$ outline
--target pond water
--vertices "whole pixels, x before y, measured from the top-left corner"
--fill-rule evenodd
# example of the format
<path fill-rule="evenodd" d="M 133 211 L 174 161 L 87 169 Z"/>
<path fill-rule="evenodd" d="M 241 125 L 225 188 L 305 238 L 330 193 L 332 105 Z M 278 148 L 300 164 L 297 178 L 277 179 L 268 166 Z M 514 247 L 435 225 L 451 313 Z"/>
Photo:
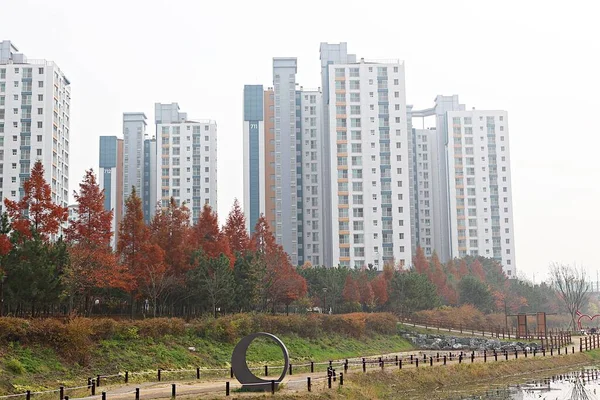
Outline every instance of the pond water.
<path fill-rule="evenodd" d="M 463 400 L 488 399 L 506 399 L 525 400 L 529 399 L 544 400 L 583 399 L 596 399 L 600 400 L 600 370 L 590 368 L 565 374 L 554 376 L 539 380 L 534 380 L 524 384 L 510 386 L 508 387 L 490 389 L 483 394 L 475 396 L 464 397 Z"/>

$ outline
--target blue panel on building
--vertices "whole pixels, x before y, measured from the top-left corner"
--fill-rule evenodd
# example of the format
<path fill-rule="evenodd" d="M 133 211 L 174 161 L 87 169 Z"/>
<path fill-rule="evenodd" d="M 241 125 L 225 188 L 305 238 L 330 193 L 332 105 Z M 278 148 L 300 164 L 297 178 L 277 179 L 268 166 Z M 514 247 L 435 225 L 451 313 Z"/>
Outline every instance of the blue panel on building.
<path fill-rule="evenodd" d="M 262 85 L 244 85 L 244 121 L 263 121 L 264 116 L 263 105 L 263 95 L 264 91 Z"/>
<path fill-rule="evenodd" d="M 260 163 L 259 150 L 260 146 L 259 123 L 258 121 L 249 121 L 249 148 L 250 154 L 249 158 L 250 200 L 250 222 L 251 231 L 253 231 L 254 226 L 258 220 L 260 215 Z"/>
<path fill-rule="evenodd" d="M 101 136 L 100 139 L 99 162 L 99 168 L 115 168 L 117 165 L 117 136 Z"/>

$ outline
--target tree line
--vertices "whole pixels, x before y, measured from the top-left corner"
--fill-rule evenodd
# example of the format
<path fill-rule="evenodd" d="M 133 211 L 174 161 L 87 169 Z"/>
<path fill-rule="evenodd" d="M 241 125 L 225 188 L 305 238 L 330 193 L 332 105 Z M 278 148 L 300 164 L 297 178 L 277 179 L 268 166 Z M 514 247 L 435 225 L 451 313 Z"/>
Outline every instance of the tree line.
<path fill-rule="evenodd" d="M 419 247 L 410 269 L 395 269 L 392 263 L 380 271 L 367 267 L 359 269 L 305 265 L 296 268 L 275 238 L 265 218 L 260 216 L 251 236 L 247 233 L 245 217 L 236 199 L 223 227 L 219 226 L 216 213 L 206 204 L 197 221 L 190 222 L 190 209 L 171 198 L 167 207 L 158 208 L 149 225 L 144 222 L 141 199 L 134 190 L 126 200 L 124 216 L 118 227 L 116 250 L 111 247 L 112 211 L 104 209 L 104 195 L 92 170 L 88 170 L 74 195 L 77 205 L 77 215 L 66 225 L 69 210 L 52 202 L 50 186 L 44 179 L 43 165 L 37 161 L 23 187 L 23 195 L 20 201 L 4 200 L 5 209 L 0 221 L 0 297 L 4 300 L 0 308 L 1 313 L 19 316 L 70 314 L 88 315 L 92 314 L 195 317 L 201 315 L 240 312 L 305 312 L 310 311 L 336 313 L 359 311 L 386 311 L 406 313 L 443 306 L 474 305 L 483 313 L 500 312 L 512 313 L 540 311 L 559 312 L 565 297 L 552 283 L 535 285 L 519 279 L 508 279 L 498 262 L 484 257 L 467 257 L 442 263 L 435 253 L 428 260 Z"/>

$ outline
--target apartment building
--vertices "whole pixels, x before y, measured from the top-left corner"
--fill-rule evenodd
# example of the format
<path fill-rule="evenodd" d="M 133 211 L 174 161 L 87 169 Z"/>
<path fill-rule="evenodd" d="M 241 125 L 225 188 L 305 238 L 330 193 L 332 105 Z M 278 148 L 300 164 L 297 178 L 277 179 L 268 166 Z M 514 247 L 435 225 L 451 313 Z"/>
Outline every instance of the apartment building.
<path fill-rule="evenodd" d="M 324 232 L 325 222 L 322 218 L 323 190 L 323 181 L 326 177 L 323 173 L 323 149 L 324 145 L 322 133 L 322 93 L 319 88 L 315 90 L 302 88 L 296 92 L 297 106 L 296 140 L 297 144 L 297 188 L 298 210 L 298 264 L 308 262 L 315 266 L 323 264 Z"/>
<path fill-rule="evenodd" d="M 252 233 L 260 215 L 265 213 L 265 196 L 266 192 L 265 179 L 265 165 L 267 160 L 265 160 L 265 112 L 264 108 L 265 104 L 263 85 L 244 85 L 244 110 L 243 133 L 244 169 L 243 168 L 244 180 L 244 210 L 246 222 L 246 228 L 248 232 Z"/>
<path fill-rule="evenodd" d="M 114 234 L 111 241 L 113 248 L 116 248 L 116 244 L 118 240 L 118 228 L 123 216 L 123 209 L 124 205 L 123 198 L 123 161 L 124 141 L 114 136 L 101 136 L 99 150 L 99 167 L 98 182 L 100 187 L 104 192 L 105 199 L 104 208 L 113 211 L 111 229 Z"/>
<path fill-rule="evenodd" d="M 505 273 L 510 277 L 515 277 L 515 255 L 508 126 L 508 117 L 506 111 L 469 110 L 471 111 L 450 111 L 446 115 L 449 189 L 449 205 L 451 236 L 450 245 L 453 256 L 463 257 L 467 255 L 476 256 L 492 257 L 503 265 Z"/>
<path fill-rule="evenodd" d="M 331 196 L 334 213 L 331 223 L 333 263 L 344 266 L 361 267 L 371 264 L 380 269 L 387 263 L 402 267 L 410 263 L 411 251 L 409 172 L 409 138 L 404 80 L 404 65 L 399 61 L 368 61 L 362 59 L 357 63 L 328 65 L 330 151 L 331 155 Z"/>
<path fill-rule="evenodd" d="M 146 137 L 146 115 L 142 112 L 127 112 L 123 114 L 123 171 L 123 203 L 130 196 L 134 187 L 138 197 L 143 198 L 143 174 L 144 140 Z"/>
<path fill-rule="evenodd" d="M 10 40 L 0 41 L 0 197 L 18 201 L 23 195 L 23 184 L 30 176 L 31 169 L 37 160 L 41 160 L 45 170 L 45 178 L 51 188 L 51 196 L 54 203 L 68 207 L 69 189 L 70 107 L 71 97 L 70 82 L 62 70 L 53 61 L 27 59 Z"/>
<path fill-rule="evenodd" d="M 481 256 L 493 258 L 502 264 L 508 277 L 514 277 L 516 272 L 515 263 L 514 232 L 512 210 L 511 179 L 507 113 L 503 111 L 467 110 L 464 104 L 460 104 L 457 95 L 436 97 L 434 107 L 422 110 L 410 109 L 409 118 L 413 126 L 419 125 L 419 118 L 433 117 L 433 125 L 426 129 L 423 121 L 421 129 L 413 128 L 414 169 L 413 180 L 414 188 L 412 196 L 415 207 L 413 214 L 417 244 L 423 248 L 426 255 L 430 256 L 435 251 L 443 262 L 453 258 L 469 256 Z"/>
<path fill-rule="evenodd" d="M 197 221 L 205 204 L 210 205 L 215 211 L 217 207 L 217 123 L 212 120 L 194 120 L 188 119 L 187 114 L 179 111 L 178 103 L 165 104 L 155 103 L 156 147 L 160 154 L 160 162 L 156 161 L 156 198 L 162 208 L 167 206 L 172 196 L 178 204 L 185 202 L 191 210 L 192 221 Z"/>
<path fill-rule="evenodd" d="M 297 62 L 296 58 L 288 57 L 275 57 L 273 61 L 274 113 L 274 136 L 275 204 L 275 227 L 274 232 L 277 243 L 281 245 L 291 258 L 292 265 L 298 265 L 298 245 L 297 166 L 296 121 L 297 117 L 296 108 L 296 84 Z"/>

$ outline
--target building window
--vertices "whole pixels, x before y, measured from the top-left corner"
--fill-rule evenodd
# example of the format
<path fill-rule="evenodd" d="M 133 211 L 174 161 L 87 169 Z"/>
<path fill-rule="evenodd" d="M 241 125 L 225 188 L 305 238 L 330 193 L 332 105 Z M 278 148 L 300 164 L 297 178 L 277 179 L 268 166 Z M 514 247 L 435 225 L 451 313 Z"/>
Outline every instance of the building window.
<path fill-rule="evenodd" d="M 39 88 L 43 88 L 44 86 L 44 82 L 42 81 L 38 81 L 38 86 Z"/>

